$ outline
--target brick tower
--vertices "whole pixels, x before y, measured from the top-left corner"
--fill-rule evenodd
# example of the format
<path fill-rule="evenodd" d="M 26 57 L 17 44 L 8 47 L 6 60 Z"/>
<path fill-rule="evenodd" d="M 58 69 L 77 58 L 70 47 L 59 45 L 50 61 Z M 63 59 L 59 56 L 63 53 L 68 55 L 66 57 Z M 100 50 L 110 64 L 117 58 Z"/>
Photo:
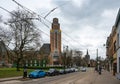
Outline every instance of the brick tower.
<path fill-rule="evenodd" d="M 50 34 L 50 38 L 51 50 L 50 63 L 52 65 L 60 65 L 61 53 L 61 34 L 60 25 L 58 21 L 58 18 L 53 18 L 52 29 L 51 27 Z"/>

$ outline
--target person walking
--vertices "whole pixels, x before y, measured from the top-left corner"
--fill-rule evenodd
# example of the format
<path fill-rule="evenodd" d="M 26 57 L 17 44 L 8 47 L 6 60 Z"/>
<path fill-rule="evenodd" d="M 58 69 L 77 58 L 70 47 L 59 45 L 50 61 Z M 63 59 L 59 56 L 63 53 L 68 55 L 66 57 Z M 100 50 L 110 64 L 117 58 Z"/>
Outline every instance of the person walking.
<path fill-rule="evenodd" d="M 102 67 L 100 65 L 99 67 L 99 72 L 100 76 L 102 72 Z"/>
<path fill-rule="evenodd" d="M 27 68 L 28 67 L 24 66 L 23 74 L 23 78 L 27 78 Z"/>

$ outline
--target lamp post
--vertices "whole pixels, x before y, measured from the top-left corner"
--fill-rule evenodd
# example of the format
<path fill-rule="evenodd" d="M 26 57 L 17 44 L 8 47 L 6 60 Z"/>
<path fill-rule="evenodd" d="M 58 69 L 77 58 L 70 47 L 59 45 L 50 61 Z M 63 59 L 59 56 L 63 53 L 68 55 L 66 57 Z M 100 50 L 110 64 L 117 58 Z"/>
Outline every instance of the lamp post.
<path fill-rule="evenodd" d="M 63 46 L 63 54 L 62 58 L 63 62 L 64 72 L 65 74 L 66 61 L 65 63 L 66 59 L 66 55 L 65 46 Z"/>
<path fill-rule="evenodd" d="M 67 63 L 67 58 L 68 46 L 63 46 L 63 60 L 64 72 L 65 74 L 65 70 Z"/>
<path fill-rule="evenodd" d="M 98 48 L 96 51 L 96 58 L 97 56 L 96 61 L 97 61 L 96 64 L 97 62 L 96 68 L 97 66 L 97 72 L 98 70 Z"/>
<path fill-rule="evenodd" d="M 106 60 L 106 68 L 109 72 L 110 70 L 110 58 L 109 53 L 110 53 L 108 49 L 109 49 L 109 44 L 107 43 L 102 45 L 105 47 L 106 47 L 106 57 L 107 55 Z"/>

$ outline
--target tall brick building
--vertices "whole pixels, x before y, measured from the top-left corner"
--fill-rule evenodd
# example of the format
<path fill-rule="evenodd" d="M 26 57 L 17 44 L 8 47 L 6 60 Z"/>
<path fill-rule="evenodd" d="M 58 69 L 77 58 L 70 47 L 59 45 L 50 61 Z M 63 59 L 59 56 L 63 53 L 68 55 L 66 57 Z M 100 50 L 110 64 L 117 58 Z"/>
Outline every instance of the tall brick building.
<path fill-rule="evenodd" d="M 60 65 L 61 63 L 60 59 L 61 61 L 61 34 L 60 25 L 58 21 L 58 18 L 53 18 L 52 29 L 51 27 L 50 34 L 50 40 L 51 50 L 50 61 L 50 65 Z"/>

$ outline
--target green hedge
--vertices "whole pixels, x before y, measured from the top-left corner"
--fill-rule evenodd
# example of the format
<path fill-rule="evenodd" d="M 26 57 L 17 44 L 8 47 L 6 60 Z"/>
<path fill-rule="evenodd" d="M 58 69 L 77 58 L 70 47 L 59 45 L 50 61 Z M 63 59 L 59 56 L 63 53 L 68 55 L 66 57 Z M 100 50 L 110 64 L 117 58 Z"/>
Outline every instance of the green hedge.
<path fill-rule="evenodd" d="M 63 69 L 63 67 L 61 66 L 54 66 L 46 67 L 34 66 L 29 66 L 26 68 L 31 69 L 40 69 L 47 70 L 51 68 L 59 69 Z"/>

